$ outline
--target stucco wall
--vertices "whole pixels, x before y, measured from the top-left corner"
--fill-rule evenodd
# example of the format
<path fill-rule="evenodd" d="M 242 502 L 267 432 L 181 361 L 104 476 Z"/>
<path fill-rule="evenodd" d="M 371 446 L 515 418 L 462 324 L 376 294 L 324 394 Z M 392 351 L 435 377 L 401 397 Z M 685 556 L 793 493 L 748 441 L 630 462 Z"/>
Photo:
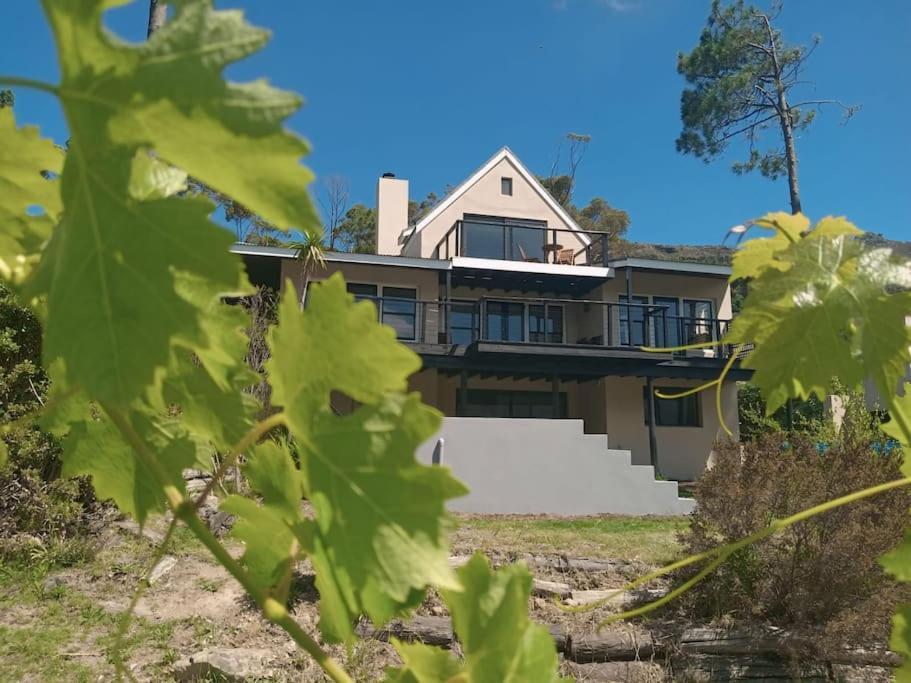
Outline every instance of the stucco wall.
<path fill-rule="evenodd" d="M 532 185 L 526 182 L 509 159 L 504 158 L 437 217 L 411 238 L 402 251 L 403 255 L 431 257 L 436 246 L 451 227 L 466 214 L 472 214 L 518 218 L 546 221 L 549 228 L 566 229 L 570 227 L 546 203 Z M 510 197 L 501 193 L 501 177 L 510 177 L 513 181 L 513 193 Z M 569 244 L 564 240 L 558 240 L 567 247 L 580 248 L 583 243 Z"/>
<path fill-rule="evenodd" d="M 668 478 L 678 480 L 693 480 L 700 475 L 709 461 L 716 440 L 728 438 L 721 427 L 715 409 L 714 390 L 699 393 L 703 427 L 656 427 L 658 451 L 658 471 Z M 609 377 L 605 379 L 607 431 L 610 447 L 631 450 L 633 463 L 646 465 L 650 459 L 648 431 L 645 421 L 643 393 L 645 382 L 642 378 Z M 722 404 L 726 423 L 734 434 L 734 440 L 739 439 L 739 430 L 735 382 L 727 382 L 722 389 Z M 676 379 L 655 379 L 655 388 L 696 386 L 698 382 Z"/>
<path fill-rule="evenodd" d="M 336 272 L 341 272 L 347 282 L 364 283 L 417 288 L 417 299 L 436 300 L 439 296 L 439 276 L 437 271 L 417 268 L 367 264 L 327 262 L 325 268 L 317 268 L 311 273 L 310 282 L 316 282 L 328 278 Z M 283 259 L 281 273 L 283 291 L 285 287 L 287 279 L 291 279 L 300 288 L 300 264 L 292 259 Z"/>
<path fill-rule="evenodd" d="M 465 512 L 493 514 L 523 513 L 560 515 L 625 514 L 675 515 L 689 513 L 694 501 L 679 498 L 676 482 L 655 481 L 652 468 L 631 465 L 628 453 L 608 449 L 604 437 L 583 435 L 581 421 L 557 420 L 466 418 L 446 418 L 438 435 L 420 447 L 417 454 L 419 461 L 430 465 L 438 439 L 443 438 L 442 464 L 469 487 L 470 494 L 449 502 L 450 509 Z"/>

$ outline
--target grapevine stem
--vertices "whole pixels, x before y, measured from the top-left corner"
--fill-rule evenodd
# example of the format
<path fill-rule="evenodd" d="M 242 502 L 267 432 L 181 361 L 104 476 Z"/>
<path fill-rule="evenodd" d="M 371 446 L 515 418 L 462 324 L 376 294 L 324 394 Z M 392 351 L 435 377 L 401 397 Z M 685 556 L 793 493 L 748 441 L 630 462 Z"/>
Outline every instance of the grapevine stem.
<path fill-rule="evenodd" d="M 335 683 L 354 683 L 339 664 L 324 651 L 317 642 L 310 637 L 291 616 L 286 608 L 260 588 L 238 562 L 232 557 L 198 516 L 192 499 L 185 497 L 174 484 L 169 482 L 169 477 L 154 454 L 123 413 L 111 406 L 101 402 L 101 406 L 144 464 L 149 469 L 164 492 L 174 515 L 185 523 L 222 566 L 237 580 L 260 607 L 265 617 L 285 630 L 317 663 Z"/>
<path fill-rule="evenodd" d="M 59 96 L 59 90 L 58 86 L 42 81 L 32 79 L 0 75 L 0 84 L 15 87 L 24 87 L 47 92 Z"/>
<path fill-rule="evenodd" d="M 174 515 L 166 531 L 164 538 L 157 548 L 152 558 L 147 571 L 137 586 L 127 610 L 123 614 L 120 620 L 116 634 L 112 654 L 113 662 L 117 673 L 118 681 L 124 674 L 133 682 L 133 675 L 125 668 L 122 656 L 123 640 L 129 628 L 136 606 L 149 585 L 151 573 L 164 556 L 171 541 L 179 519 Z"/>
<path fill-rule="evenodd" d="M 251 428 L 228 452 L 205 487 L 196 498 L 194 504 L 194 509 L 198 510 L 217 484 L 224 476 L 228 468 L 235 464 L 239 456 L 258 441 L 263 435 L 284 422 L 285 415 L 282 411 L 254 424 Z"/>
<path fill-rule="evenodd" d="M 794 524 L 854 502 L 891 490 L 911 485 L 911 477 L 905 477 L 853 492 L 844 496 L 827 501 L 784 518 L 774 520 L 767 526 L 737 541 L 700 553 L 694 554 L 646 574 L 622 587 L 602 600 L 579 607 L 560 607 L 566 612 L 583 612 L 596 609 L 607 603 L 621 592 L 631 590 L 679 569 L 692 565 L 704 560 L 712 560 L 709 564 L 695 576 L 673 592 L 657 600 L 642 606 L 610 617 L 598 625 L 602 627 L 612 622 L 642 615 L 651 611 L 688 590 L 706 577 L 726 559 L 737 550 L 762 540 Z"/>

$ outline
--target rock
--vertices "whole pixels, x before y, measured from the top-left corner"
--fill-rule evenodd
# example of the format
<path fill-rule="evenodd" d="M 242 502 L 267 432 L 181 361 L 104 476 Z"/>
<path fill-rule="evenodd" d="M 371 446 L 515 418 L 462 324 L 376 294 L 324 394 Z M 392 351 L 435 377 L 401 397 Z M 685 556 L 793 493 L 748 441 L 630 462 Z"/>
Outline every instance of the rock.
<path fill-rule="evenodd" d="M 769 628 L 735 629 L 726 629 L 710 627 L 697 627 L 685 630 L 680 638 L 679 650 L 685 654 L 738 655 L 768 654 L 775 655 L 786 655 L 789 651 L 784 632 L 779 629 Z"/>
<path fill-rule="evenodd" d="M 449 559 L 449 564 L 452 569 L 459 568 L 467 564 L 471 557 L 470 555 L 465 555 L 461 556 L 451 556 Z"/>
<path fill-rule="evenodd" d="M 202 651 L 178 661 L 173 668 L 174 677 L 176 681 L 223 680 L 232 683 L 242 683 L 272 679 L 277 676 L 277 671 L 271 667 L 272 651 L 267 649 L 241 648 L 216 648 Z"/>
<path fill-rule="evenodd" d="M 430 609 L 432 615 L 437 616 L 444 616 L 446 611 L 444 607 L 440 605 L 433 605 Z"/>
<path fill-rule="evenodd" d="M 572 591 L 570 586 L 564 583 L 544 580 L 534 579 L 532 591 L 533 595 L 549 598 L 557 598 L 562 599 L 571 597 Z"/>
<path fill-rule="evenodd" d="M 894 679 L 894 674 L 893 669 L 889 667 L 869 666 L 861 666 L 833 663 L 831 666 L 834 680 L 844 683 L 891 683 Z"/>
<path fill-rule="evenodd" d="M 823 663 L 790 661 L 770 656 L 741 655 L 737 656 L 721 656 L 698 654 L 673 659 L 673 680 L 697 681 L 702 682 L 753 680 L 772 681 L 795 681 L 821 683 L 828 680 L 828 667 Z"/>
<path fill-rule="evenodd" d="M 177 558 L 171 555 L 165 555 L 152 569 L 149 575 L 148 581 L 149 585 L 154 585 L 175 567 L 178 561 Z"/>
<path fill-rule="evenodd" d="M 164 538 L 163 534 L 157 531 L 152 530 L 147 526 L 140 527 L 135 521 L 128 519 L 116 522 L 115 525 L 118 529 L 137 536 L 141 536 L 152 543 L 158 545 L 163 542 Z"/>
<path fill-rule="evenodd" d="M 59 574 L 51 575 L 46 577 L 42 585 L 43 592 L 51 592 L 55 589 L 59 588 L 66 587 L 67 583 L 65 577 Z"/>
<path fill-rule="evenodd" d="M 661 666 L 653 662 L 632 661 L 628 662 L 608 662 L 602 663 L 580 664 L 569 662 L 565 666 L 565 673 L 572 675 L 576 680 L 594 683 L 650 683 L 665 680 Z"/>

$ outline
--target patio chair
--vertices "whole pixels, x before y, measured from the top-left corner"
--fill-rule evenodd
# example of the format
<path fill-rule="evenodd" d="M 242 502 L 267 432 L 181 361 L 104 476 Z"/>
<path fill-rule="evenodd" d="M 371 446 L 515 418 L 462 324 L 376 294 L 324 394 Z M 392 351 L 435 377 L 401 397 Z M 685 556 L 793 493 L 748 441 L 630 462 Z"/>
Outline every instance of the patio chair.
<path fill-rule="evenodd" d="M 574 253 L 573 249 L 569 248 L 560 250 L 557 254 L 556 261 L 557 264 L 574 265 Z"/>

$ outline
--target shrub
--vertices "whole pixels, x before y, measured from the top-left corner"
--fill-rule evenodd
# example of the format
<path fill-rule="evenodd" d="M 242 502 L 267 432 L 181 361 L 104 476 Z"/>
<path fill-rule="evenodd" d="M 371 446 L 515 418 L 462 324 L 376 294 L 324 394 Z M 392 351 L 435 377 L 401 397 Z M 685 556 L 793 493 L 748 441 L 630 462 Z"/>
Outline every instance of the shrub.
<path fill-rule="evenodd" d="M 738 552 L 690 594 L 686 607 L 691 613 L 704 617 L 732 616 L 741 618 L 758 617 L 783 626 L 824 624 L 892 586 L 877 563 L 877 557 L 900 541 L 911 497 L 906 489 L 898 489 L 819 515 Z M 769 435 L 747 445 L 731 444 L 719 446 L 716 464 L 697 483 L 694 494 L 698 504 L 689 529 L 680 536 L 687 553 L 697 553 L 742 538 L 778 519 L 851 492 L 901 477 L 898 449 L 874 447 L 883 440 L 857 397 L 850 402 L 843 427 L 837 434 L 831 427 L 822 427 L 816 437 Z"/>
<path fill-rule="evenodd" d="M 90 487 L 84 480 L 60 480 L 60 447 L 53 436 L 41 430 L 34 421 L 26 418 L 44 401 L 48 386 L 47 375 L 40 366 L 41 344 L 41 326 L 33 312 L 20 306 L 8 289 L 0 284 L 0 423 L 8 424 L 25 417 L 2 437 L 9 451 L 9 464 L 0 471 L 0 539 L 11 539 L 23 534 L 39 539 L 43 542 L 72 537 L 80 531 L 86 520 L 85 512 L 93 500 Z M 0 551 L 9 545 L 0 544 Z"/>

